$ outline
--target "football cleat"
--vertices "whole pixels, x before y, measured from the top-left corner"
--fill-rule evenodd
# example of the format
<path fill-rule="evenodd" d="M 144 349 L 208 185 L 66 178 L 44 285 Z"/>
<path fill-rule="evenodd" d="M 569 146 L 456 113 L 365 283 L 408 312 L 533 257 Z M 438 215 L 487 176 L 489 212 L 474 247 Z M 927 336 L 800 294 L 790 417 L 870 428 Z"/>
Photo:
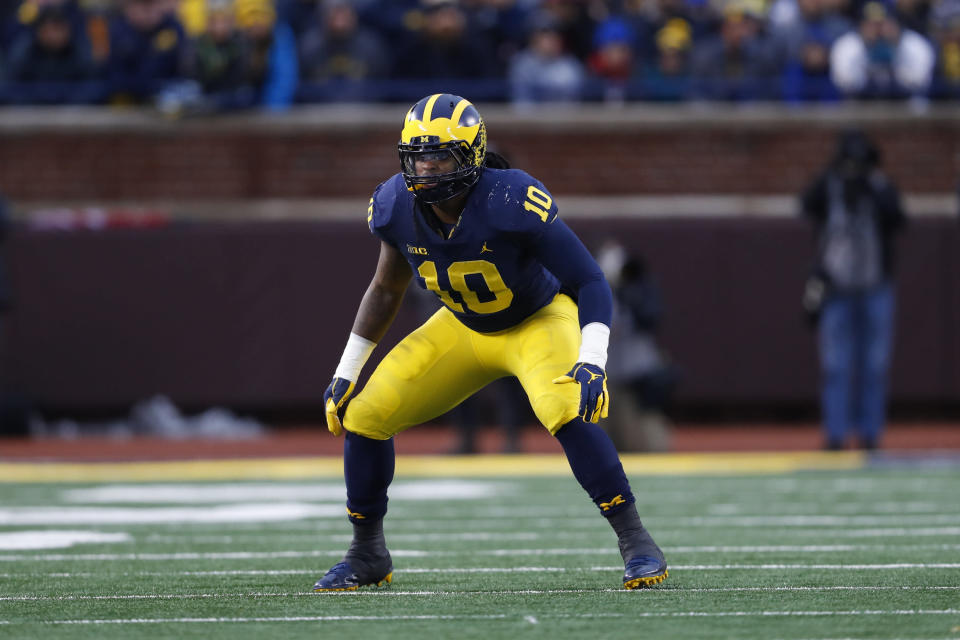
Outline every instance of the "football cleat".
<path fill-rule="evenodd" d="M 370 571 L 364 572 L 355 571 L 347 561 L 343 561 L 335 565 L 313 586 L 313 592 L 344 591 L 353 591 L 365 586 L 383 586 L 392 583 L 392 564 L 388 559 L 385 569 L 381 569 L 375 573 Z"/>
<path fill-rule="evenodd" d="M 623 581 L 624 588 L 630 590 L 655 585 L 663 582 L 668 576 L 666 561 L 652 556 L 643 555 L 632 558 L 626 565 Z"/>

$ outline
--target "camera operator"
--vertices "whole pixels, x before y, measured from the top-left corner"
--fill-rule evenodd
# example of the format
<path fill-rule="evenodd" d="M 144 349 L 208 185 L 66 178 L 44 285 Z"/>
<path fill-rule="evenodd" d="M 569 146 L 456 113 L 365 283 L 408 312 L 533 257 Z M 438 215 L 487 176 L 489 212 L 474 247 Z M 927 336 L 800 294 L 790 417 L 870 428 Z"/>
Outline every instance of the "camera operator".
<path fill-rule="evenodd" d="M 871 449 L 878 447 L 885 419 L 886 391 L 891 354 L 895 300 L 893 281 L 894 257 L 893 237 L 903 226 L 906 220 L 897 189 L 880 168 L 880 153 L 874 143 L 861 131 L 846 131 L 839 136 L 835 157 L 802 195 L 802 211 L 814 223 L 817 251 L 814 272 L 807 284 L 803 303 L 810 317 L 817 320 L 822 377 L 821 400 L 826 449 L 843 449 L 849 431 L 854 431 L 860 448 Z"/>

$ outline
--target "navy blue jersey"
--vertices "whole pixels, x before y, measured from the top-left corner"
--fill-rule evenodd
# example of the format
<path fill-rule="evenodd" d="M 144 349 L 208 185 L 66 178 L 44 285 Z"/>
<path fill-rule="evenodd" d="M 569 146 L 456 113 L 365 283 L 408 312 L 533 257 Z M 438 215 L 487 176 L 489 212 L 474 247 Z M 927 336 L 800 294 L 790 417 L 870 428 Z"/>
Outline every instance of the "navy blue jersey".
<path fill-rule="evenodd" d="M 375 191 L 368 212 L 368 223 L 372 232 L 405 255 L 413 270 L 418 285 L 435 293 L 460 321 L 477 332 L 496 332 L 515 326 L 551 301 L 560 289 L 560 281 L 543 263 L 562 263 L 564 256 L 544 255 L 550 246 L 541 240 L 554 225 L 565 226 L 557 220 L 557 209 L 552 197 L 541 183 L 521 170 L 499 170 L 486 168 L 468 197 L 461 217 L 448 238 L 426 219 L 433 214 L 420 208 L 399 173 L 383 183 Z"/>

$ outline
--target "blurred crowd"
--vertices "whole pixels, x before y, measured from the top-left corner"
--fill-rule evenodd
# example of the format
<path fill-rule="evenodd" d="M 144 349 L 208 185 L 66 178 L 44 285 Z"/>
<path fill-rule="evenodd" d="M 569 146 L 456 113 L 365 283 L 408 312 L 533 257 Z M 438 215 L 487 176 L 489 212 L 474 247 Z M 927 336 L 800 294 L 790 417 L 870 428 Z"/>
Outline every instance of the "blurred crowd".
<path fill-rule="evenodd" d="M 0 104 L 154 104 L 168 110 L 284 109 L 297 102 L 412 101 L 433 90 L 459 93 L 477 101 L 509 101 L 522 106 L 544 102 L 692 100 L 818 102 L 852 99 L 946 99 L 960 97 L 960 0 L 9 0 L 0 4 Z"/>

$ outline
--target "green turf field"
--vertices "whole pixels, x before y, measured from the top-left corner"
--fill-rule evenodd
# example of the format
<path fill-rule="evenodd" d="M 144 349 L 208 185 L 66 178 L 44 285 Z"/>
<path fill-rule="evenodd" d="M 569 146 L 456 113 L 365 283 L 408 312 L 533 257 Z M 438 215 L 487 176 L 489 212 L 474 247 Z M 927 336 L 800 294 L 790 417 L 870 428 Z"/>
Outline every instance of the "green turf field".
<path fill-rule="evenodd" d="M 392 588 L 340 594 L 312 594 L 310 587 L 341 555 L 349 540 L 349 526 L 342 514 L 342 483 L 335 478 L 180 480 L 173 469 L 164 481 L 132 482 L 117 476 L 108 483 L 2 482 L 0 490 L 0 638 L 511 638 L 780 638 L 784 639 L 895 638 L 960 639 L 960 471 L 955 467 L 926 468 L 891 466 L 775 473 L 651 475 L 630 471 L 643 519 L 667 554 L 671 576 L 661 587 L 633 592 L 618 590 L 622 566 L 612 532 L 571 477 L 528 475 L 518 457 L 513 476 L 415 477 L 407 473 L 396 479 L 386 529 L 396 568 Z"/>

